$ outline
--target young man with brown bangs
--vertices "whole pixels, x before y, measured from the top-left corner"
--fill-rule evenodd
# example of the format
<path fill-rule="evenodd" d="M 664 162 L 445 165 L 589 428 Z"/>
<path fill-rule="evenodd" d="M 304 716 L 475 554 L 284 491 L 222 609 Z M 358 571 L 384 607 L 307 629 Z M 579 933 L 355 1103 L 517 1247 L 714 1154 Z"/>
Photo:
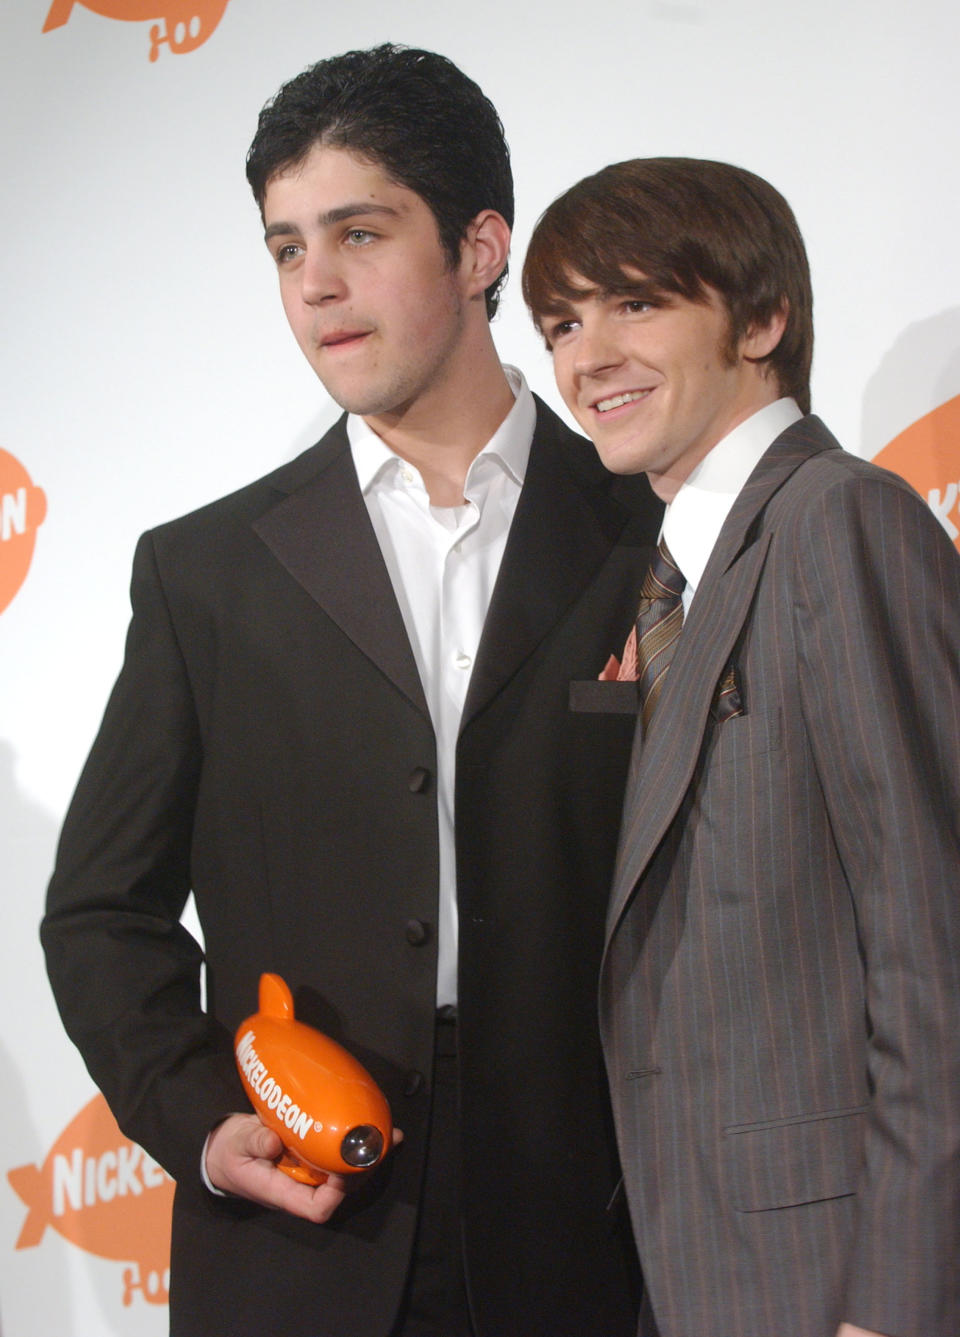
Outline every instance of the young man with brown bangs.
<path fill-rule="evenodd" d="M 135 558 L 127 657 L 65 824 L 42 932 L 51 978 L 65 1022 L 124 1129 L 176 1177 L 171 1262 L 170 1337 L 633 1337 L 636 1260 L 625 1212 L 608 1208 L 619 1177 L 595 1013 L 595 989 L 633 721 L 570 712 L 570 686 L 630 624 L 662 511 L 644 479 L 616 479 L 498 357 L 490 328 L 507 262 L 514 203 L 509 156 L 498 114 L 476 84 L 442 55 L 389 45 L 324 59 L 287 83 L 263 110 L 246 165 L 289 325 L 318 379 L 346 412 L 320 442 L 258 482 L 143 536 Z M 236 1026 L 255 1009 L 260 972 L 277 971 L 293 990 L 298 1018 L 329 1034 L 362 1060 L 385 1093 L 404 1140 L 373 1173 L 308 1187 L 278 1170 L 279 1139 L 250 1112 L 231 1049 Z M 204 935 L 204 955 L 179 921 L 191 889 Z"/>
<path fill-rule="evenodd" d="M 646 159 L 611 165 L 565 192 L 539 220 L 525 264 L 524 295 L 552 353 L 560 393 L 612 471 L 645 474 L 668 510 L 629 643 L 598 670 L 593 699 L 636 694 L 640 715 L 627 791 L 601 971 L 601 1026 L 626 1188 L 645 1282 L 644 1337 L 957 1337 L 960 1321 L 960 559 L 928 508 L 902 480 L 845 452 L 809 408 L 813 304 L 803 241 L 787 203 L 767 182 L 733 165 L 685 159 Z"/>

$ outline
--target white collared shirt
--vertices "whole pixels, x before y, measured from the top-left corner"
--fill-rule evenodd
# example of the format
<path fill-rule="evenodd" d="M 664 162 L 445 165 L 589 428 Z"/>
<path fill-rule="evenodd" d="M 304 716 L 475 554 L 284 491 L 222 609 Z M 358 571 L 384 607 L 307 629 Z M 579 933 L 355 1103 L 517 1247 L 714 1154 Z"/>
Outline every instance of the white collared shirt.
<path fill-rule="evenodd" d="M 510 366 L 503 368 L 515 397 L 514 405 L 495 434 L 470 464 L 464 487 L 465 504 L 455 507 L 432 507 L 419 470 L 389 449 L 360 416 L 350 415 L 346 421 L 350 447 L 363 496 L 389 573 L 422 682 L 436 737 L 438 765 L 437 788 L 439 839 L 438 1006 L 457 1003 L 457 917 L 454 808 L 455 753 L 464 702 L 491 597 L 526 472 L 536 417 L 534 399 L 521 372 Z"/>
<path fill-rule="evenodd" d="M 685 617 L 722 528 L 737 497 L 762 456 L 778 436 L 803 415 L 793 398 L 781 398 L 757 411 L 718 442 L 683 482 L 665 512 L 662 533 L 672 556 L 687 581 L 682 597 Z"/>

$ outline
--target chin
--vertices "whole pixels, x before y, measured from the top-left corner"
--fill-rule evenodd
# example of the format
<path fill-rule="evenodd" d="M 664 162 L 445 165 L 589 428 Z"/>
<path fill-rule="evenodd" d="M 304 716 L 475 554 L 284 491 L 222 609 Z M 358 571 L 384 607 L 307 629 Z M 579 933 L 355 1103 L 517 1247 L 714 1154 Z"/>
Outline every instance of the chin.
<path fill-rule="evenodd" d="M 601 461 L 609 472 L 619 476 L 633 476 L 645 472 L 644 468 L 638 464 L 633 464 L 628 461 Z"/>
<path fill-rule="evenodd" d="M 593 443 L 601 462 L 608 471 L 617 475 L 626 476 L 644 472 L 646 467 L 644 463 L 628 452 L 625 452 L 603 448 L 595 442 Z"/>
<path fill-rule="evenodd" d="M 324 389 L 339 407 L 348 413 L 360 416 L 368 416 L 383 412 L 383 396 L 364 389 L 324 383 Z"/>
<path fill-rule="evenodd" d="M 339 406 L 347 412 L 361 417 L 375 417 L 402 413 L 416 396 L 416 387 L 398 378 L 388 384 L 344 385 L 325 384 L 324 388 Z"/>

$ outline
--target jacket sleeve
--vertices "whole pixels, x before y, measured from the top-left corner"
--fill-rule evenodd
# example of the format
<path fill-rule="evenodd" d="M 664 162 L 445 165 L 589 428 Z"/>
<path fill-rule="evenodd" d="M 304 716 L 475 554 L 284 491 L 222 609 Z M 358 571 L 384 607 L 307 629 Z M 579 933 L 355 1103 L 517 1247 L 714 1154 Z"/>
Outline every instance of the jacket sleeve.
<path fill-rule="evenodd" d="M 912 491 L 889 477 L 853 473 L 810 506 L 800 551 L 819 555 L 801 572 L 794 615 L 801 666 L 801 704 L 837 847 L 851 891 L 865 979 L 869 1104 L 858 1205 L 858 1224 L 850 1257 L 842 1318 L 866 1328 L 903 1337 L 951 1337 L 960 1331 L 960 559 L 928 509 Z"/>
<path fill-rule="evenodd" d="M 125 1133 L 149 1151 L 178 1181 L 199 1183 L 202 1144 L 211 1126 L 231 1110 L 248 1108 L 233 1064 L 231 1038 L 201 1008 L 202 949 L 179 922 L 190 888 L 190 849 L 193 814 L 203 759 L 200 731 L 184 660 L 176 640 L 149 533 L 140 540 L 134 561 L 131 595 L 133 609 L 124 663 L 65 820 L 41 930 L 48 971 L 64 1024 Z"/>

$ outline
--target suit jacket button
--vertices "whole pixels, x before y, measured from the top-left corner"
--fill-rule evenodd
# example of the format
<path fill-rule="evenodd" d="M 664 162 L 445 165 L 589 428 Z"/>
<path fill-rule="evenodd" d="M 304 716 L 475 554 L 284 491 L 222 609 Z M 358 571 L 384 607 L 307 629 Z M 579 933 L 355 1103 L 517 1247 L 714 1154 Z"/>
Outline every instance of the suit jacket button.
<path fill-rule="evenodd" d="M 403 1090 L 403 1094 L 407 1097 L 411 1097 L 415 1095 L 423 1088 L 424 1082 L 423 1074 L 418 1071 L 411 1071 L 406 1074 Z"/>
<path fill-rule="evenodd" d="M 408 783 L 410 791 L 416 793 L 421 793 L 426 792 L 430 784 L 431 774 L 427 768 L 421 767 L 415 767 L 411 772 L 408 779 Z"/>
<path fill-rule="evenodd" d="M 411 919 L 406 922 L 405 934 L 407 942 L 413 946 L 420 946 L 426 944 L 430 936 L 429 926 L 422 921 L 415 919 Z"/>

